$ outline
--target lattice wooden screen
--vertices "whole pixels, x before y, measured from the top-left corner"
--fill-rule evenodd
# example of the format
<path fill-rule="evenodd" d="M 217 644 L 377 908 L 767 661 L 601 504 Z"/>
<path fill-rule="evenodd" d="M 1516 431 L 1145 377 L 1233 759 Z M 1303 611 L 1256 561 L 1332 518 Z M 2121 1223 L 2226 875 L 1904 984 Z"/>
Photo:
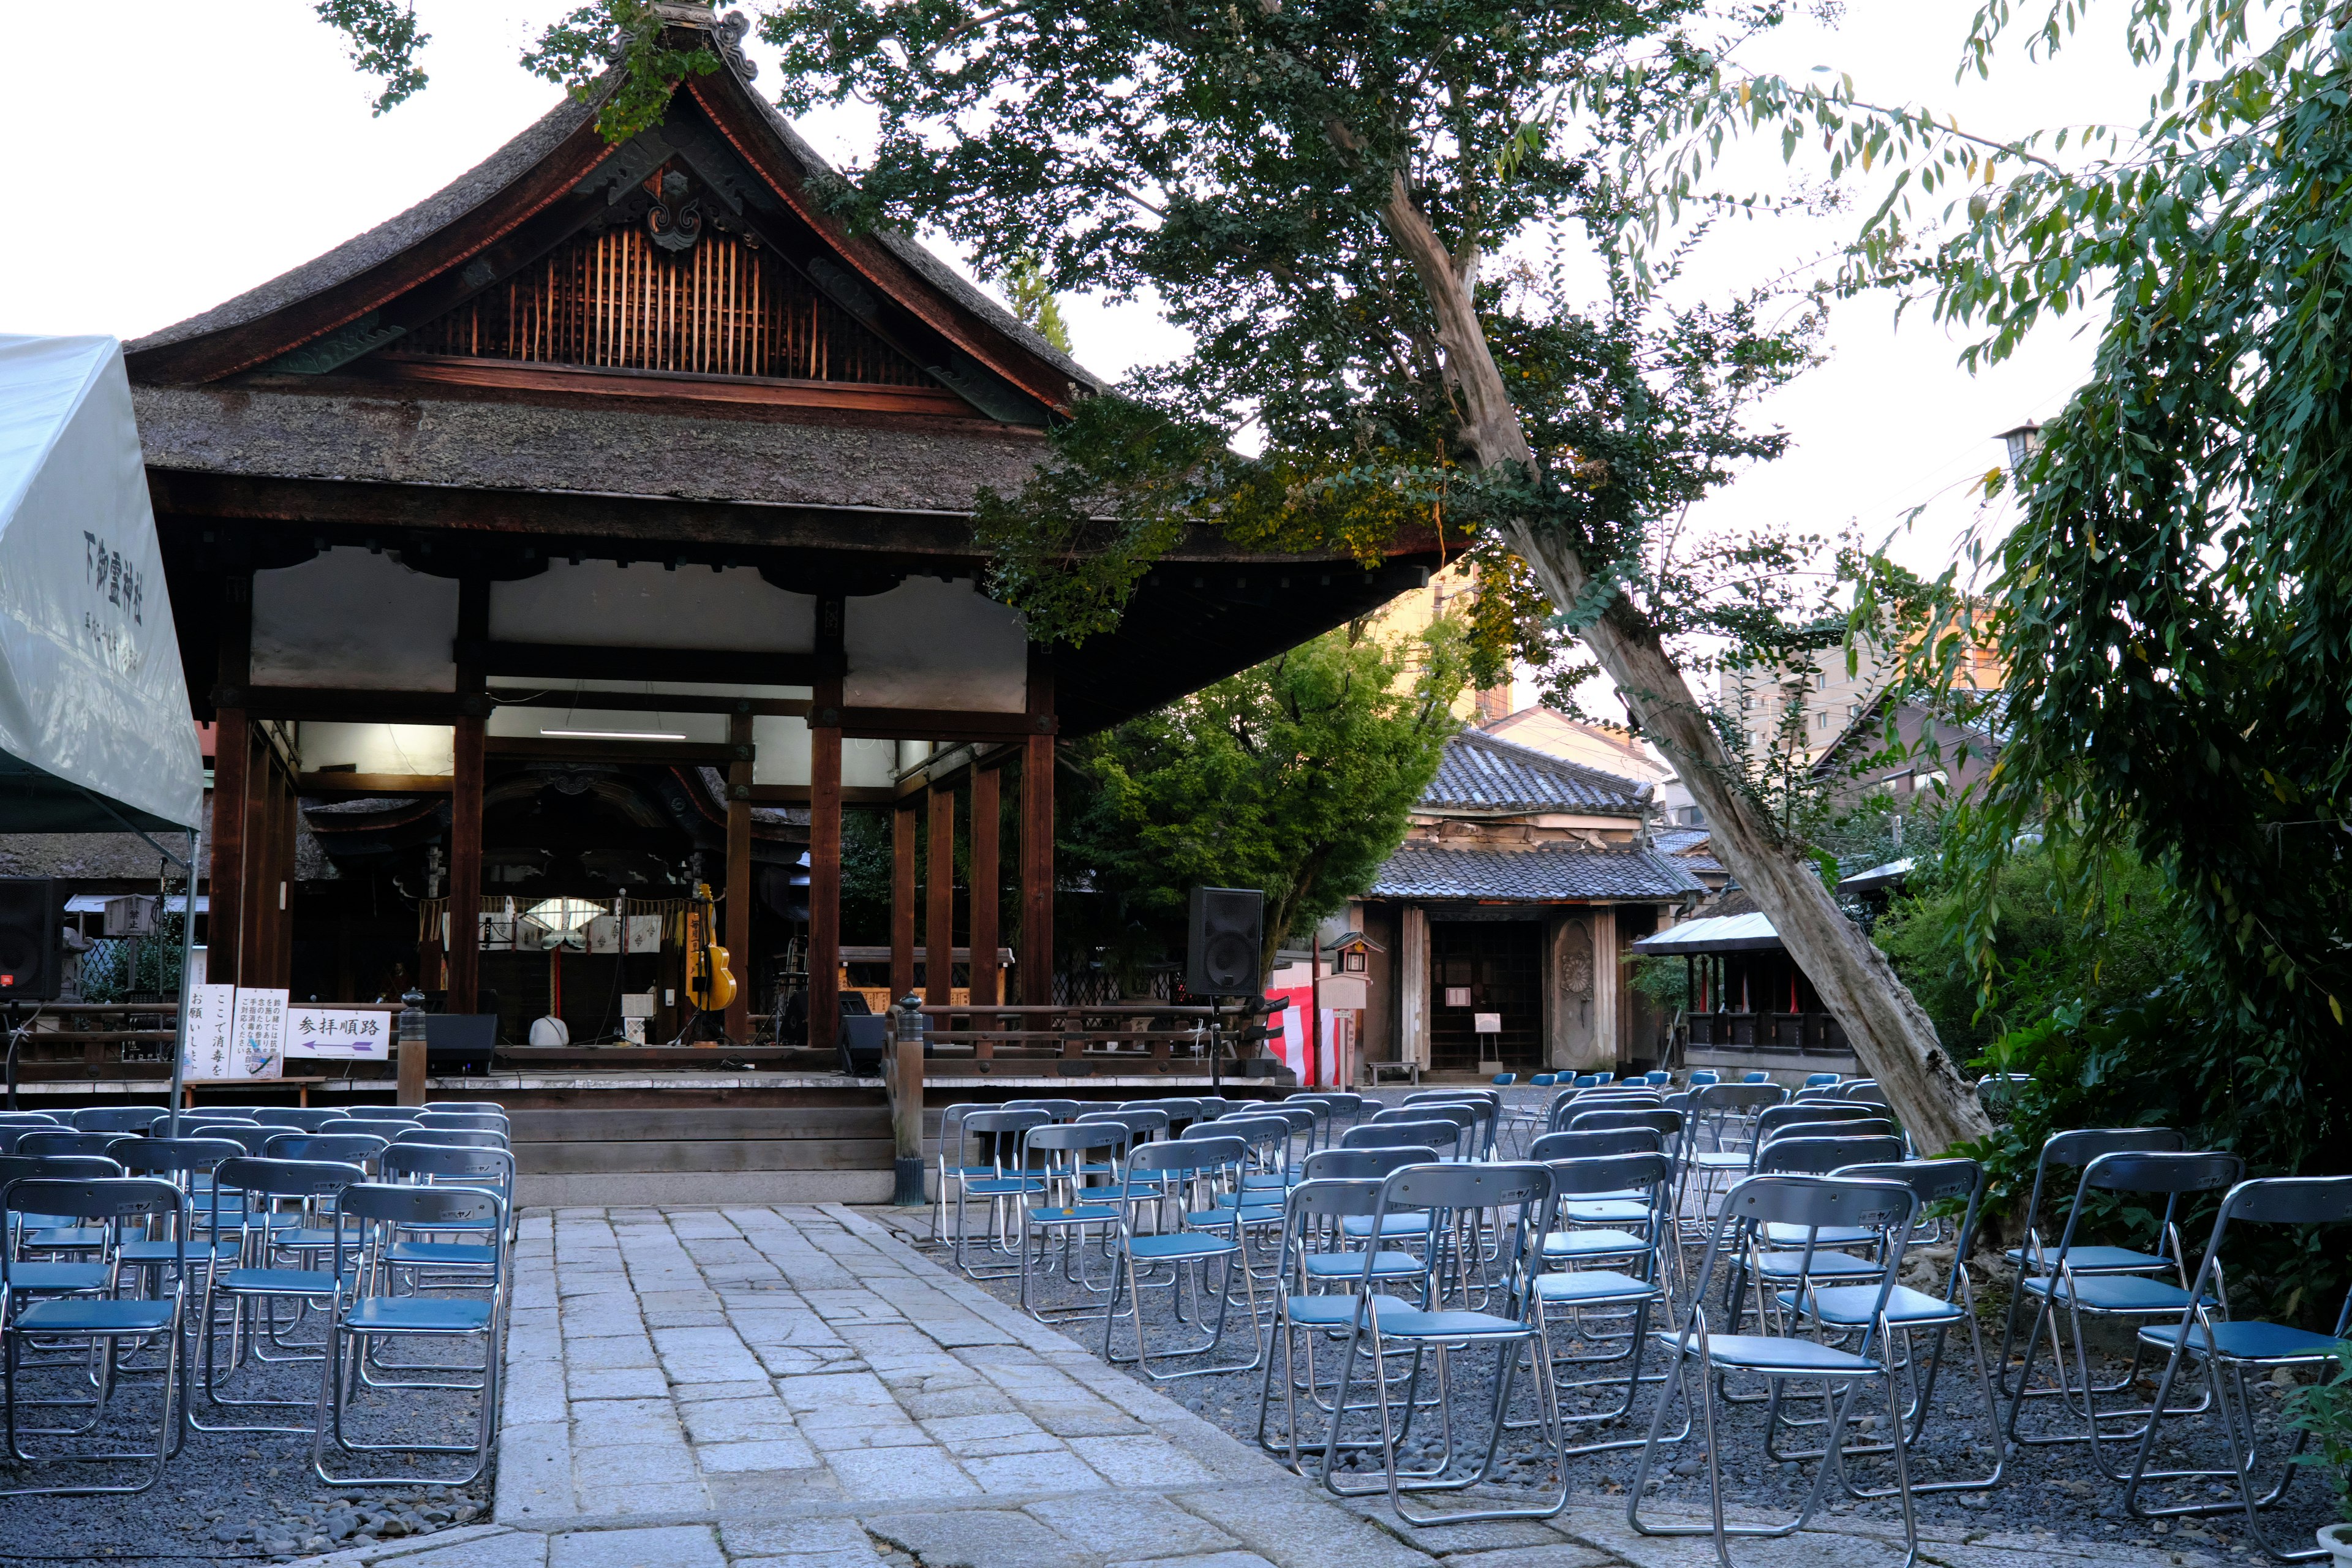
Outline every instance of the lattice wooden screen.
<path fill-rule="evenodd" d="M 593 366 L 901 385 L 927 384 L 929 379 L 915 364 L 815 289 L 772 254 L 732 234 L 709 233 L 683 256 L 669 256 L 634 226 L 583 236 L 541 261 L 411 332 L 397 352 Z"/>

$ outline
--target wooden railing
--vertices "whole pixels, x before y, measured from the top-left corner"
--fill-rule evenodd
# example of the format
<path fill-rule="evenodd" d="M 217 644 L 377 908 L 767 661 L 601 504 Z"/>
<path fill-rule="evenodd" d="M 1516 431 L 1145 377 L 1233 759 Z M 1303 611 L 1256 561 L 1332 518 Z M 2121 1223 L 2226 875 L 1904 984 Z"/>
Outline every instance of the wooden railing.
<path fill-rule="evenodd" d="M 1689 1016 L 1687 1042 L 1691 1048 L 1748 1050 L 1769 1053 L 1846 1054 L 1851 1047 L 1837 1020 L 1827 1012 L 1764 1013 L 1701 1012 Z"/>
<path fill-rule="evenodd" d="M 1150 1003 L 1097 1005 L 1002 1005 L 974 1009 L 969 1005 L 925 1005 L 920 1010 L 926 1023 L 927 1055 L 948 1072 L 959 1059 L 977 1064 L 1008 1059 L 1115 1062 L 1123 1058 L 1161 1070 L 1179 1061 L 1205 1066 L 1222 1041 L 1226 1060 L 1238 1055 L 1231 1043 L 1241 1020 L 1232 1010 Z"/>

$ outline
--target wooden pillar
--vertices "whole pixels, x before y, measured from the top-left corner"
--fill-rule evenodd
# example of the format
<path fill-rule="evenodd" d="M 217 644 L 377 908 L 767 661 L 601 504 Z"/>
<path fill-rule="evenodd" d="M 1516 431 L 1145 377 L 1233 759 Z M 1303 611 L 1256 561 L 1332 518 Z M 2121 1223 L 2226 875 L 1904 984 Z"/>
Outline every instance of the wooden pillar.
<path fill-rule="evenodd" d="M 485 686 L 477 652 L 488 638 L 488 584 L 486 579 L 468 577 L 460 580 L 457 636 L 457 692 L 462 709 L 454 725 L 452 816 L 449 863 L 448 984 L 444 1010 L 452 1014 L 475 1012 L 478 1001 L 480 901 L 482 889 L 482 826 L 486 739 Z"/>
<path fill-rule="evenodd" d="M 835 1048 L 838 1032 L 839 987 L 842 764 L 841 713 L 844 666 L 844 599 L 834 594 L 818 598 L 816 633 L 817 672 L 810 717 L 811 763 L 809 977 L 809 1046 L 829 1052 Z"/>
<path fill-rule="evenodd" d="M 448 984 L 444 1011 L 454 1014 L 476 1012 L 478 992 L 479 915 L 482 888 L 482 827 L 486 724 L 479 716 L 462 715 L 456 720 L 449 867 Z"/>
<path fill-rule="evenodd" d="M 917 875 L 918 795 L 908 794 L 898 798 L 892 815 L 893 876 L 890 911 L 890 986 L 893 1005 L 914 990 L 914 952 L 917 924 Z"/>
<path fill-rule="evenodd" d="M 751 919 L 754 898 L 751 854 L 752 717 L 746 711 L 730 716 L 729 741 L 736 754 L 729 768 L 726 834 L 726 909 L 723 935 L 737 985 L 736 995 L 725 1011 L 724 1028 L 730 1041 L 740 1044 L 751 1042 L 752 992 Z"/>
<path fill-rule="evenodd" d="M 273 914 L 268 958 L 272 987 L 289 987 L 291 983 L 292 897 L 296 870 L 299 822 L 299 802 L 289 762 L 273 754 L 271 772 L 278 784 L 273 796 L 275 810 L 270 843 L 272 866 L 267 891 Z"/>
<path fill-rule="evenodd" d="M 210 906 L 206 960 L 208 979 L 216 984 L 236 983 L 243 918 L 246 795 L 248 785 L 249 741 L 247 716 L 243 708 L 222 707 L 215 710 L 215 769 L 208 872 Z"/>
<path fill-rule="evenodd" d="M 1001 828 L 1001 773 L 996 766 L 975 767 L 971 775 L 970 844 L 970 993 L 975 1006 L 998 1004 L 1001 969 L 998 962 Z"/>
<path fill-rule="evenodd" d="M 271 817 L 277 780 L 264 728 L 248 722 L 247 729 L 248 743 L 242 879 L 245 891 L 238 943 L 238 984 L 267 987 L 275 946 L 271 926 L 277 897 L 271 875 Z"/>
<path fill-rule="evenodd" d="M 955 794 L 952 787 L 931 786 L 929 797 L 929 837 L 925 895 L 925 1000 L 932 1005 L 946 1005 L 951 1001 L 955 825 Z"/>
<path fill-rule="evenodd" d="M 207 974 L 212 983 L 236 984 L 238 978 L 245 919 L 247 797 L 250 788 L 251 732 L 245 707 L 250 673 L 252 573 L 240 569 L 225 572 L 222 581 L 215 689 L 215 782 L 211 829 Z"/>
<path fill-rule="evenodd" d="M 1024 1002 L 1041 1006 L 1054 1004 L 1055 783 L 1055 721 L 1053 668 L 1047 650 L 1033 645 L 1028 652 L 1027 713 L 1030 728 L 1024 745 L 1021 852 L 1022 924 L 1019 960 Z"/>
<path fill-rule="evenodd" d="M 1592 1055 L 1585 1070 L 1617 1070 L 1622 1067 L 1622 980 L 1615 906 L 1601 903 L 1593 907 L 1593 1023 Z"/>
<path fill-rule="evenodd" d="M 1401 918 L 1398 991 L 1400 1003 L 1397 1061 L 1426 1066 L 1430 1059 L 1431 952 L 1427 910 L 1419 904 L 1404 905 Z"/>

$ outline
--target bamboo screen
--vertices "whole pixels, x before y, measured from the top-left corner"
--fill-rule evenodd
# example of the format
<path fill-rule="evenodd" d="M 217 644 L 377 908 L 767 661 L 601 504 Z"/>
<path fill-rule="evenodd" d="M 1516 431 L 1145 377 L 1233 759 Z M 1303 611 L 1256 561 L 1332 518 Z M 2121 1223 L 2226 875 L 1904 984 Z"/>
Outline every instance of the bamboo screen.
<path fill-rule="evenodd" d="M 405 352 L 589 366 L 905 385 L 928 384 L 920 370 L 771 254 L 731 234 L 710 233 L 680 258 L 656 248 L 643 230 L 633 226 L 582 236 L 551 256 L 415 331 L 401 346 Z"/>

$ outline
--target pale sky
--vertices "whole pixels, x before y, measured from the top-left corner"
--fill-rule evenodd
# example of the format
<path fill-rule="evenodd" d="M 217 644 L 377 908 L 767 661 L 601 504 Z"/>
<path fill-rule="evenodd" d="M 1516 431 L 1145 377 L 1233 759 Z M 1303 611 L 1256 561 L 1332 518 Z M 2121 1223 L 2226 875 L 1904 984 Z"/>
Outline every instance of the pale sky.
<path fill-rule="evenodd" d="M 195 313 L 325 250 L 436 190 L 551 107 L 557 92 L 515 63 L 523 46 L 572 0 L 418 0 L 432 86 L 384 117 L 371 117 L 373 83 L 354 74 L 307 0 L 121 0 L 99 12 L 87 7 L 0 0 L 0 138 L 41 155 L 22 175 L 0 264 L 0 332 L 110 332 L 127 339 Z M 1895 551 L 1912 567 L 1939 569 L 1972 509 L 1965 482 L 1999 462 L 1997 430 L 2057 411 L 2089 362 L 2087 342 L 2048 330 L 2008 364 L 1971 376 L 1955 363 L 1960 342 L 1916 310 L 1896 328 L 1891 300 L 1844 304 L 1832 318 L 1828 360 L 1760 411 L 1796 437 L 1792 455 L 1748 475 L 1706 505 L 1702 527 L 1788 524 L 1832 533 L 1852 521 L 1874 544 L 1911 505 L 1932 501 L 1927 519 Z M 1865 99 L 1929 103 L 1979 133 L 2003 137 L 2059 121 L 2140 120 L 2148 86 L 2123 59 L 2116 15 L 2057 62 L 2035 64 L 2012 49 L 1990 84 L 1955 85 L 1953 66 L 1976 0 L 1849 0 L 1836 26 L 1803 16 L 1762 43 L 1752 63 L 1794 73 L 1822 64 L 1850 74 Z M 1855 219 L 1845 216 L 1720 229 L 1691 278 L 1691 289 L 1727 291 L 1797 267 L 1845 238 Z M 1109 306 L 1082 299 L 1065 301 L 1077 359 L 1112 376 L 1178 351 L 1181 340 L 1145 304 Z M 820 152 L 844 162 L 863 151 L 865 122 L 839 113 L 803 124 Z M 1743 166 L 1759 186 L 1783 179 L 1776 147 Z"/>

